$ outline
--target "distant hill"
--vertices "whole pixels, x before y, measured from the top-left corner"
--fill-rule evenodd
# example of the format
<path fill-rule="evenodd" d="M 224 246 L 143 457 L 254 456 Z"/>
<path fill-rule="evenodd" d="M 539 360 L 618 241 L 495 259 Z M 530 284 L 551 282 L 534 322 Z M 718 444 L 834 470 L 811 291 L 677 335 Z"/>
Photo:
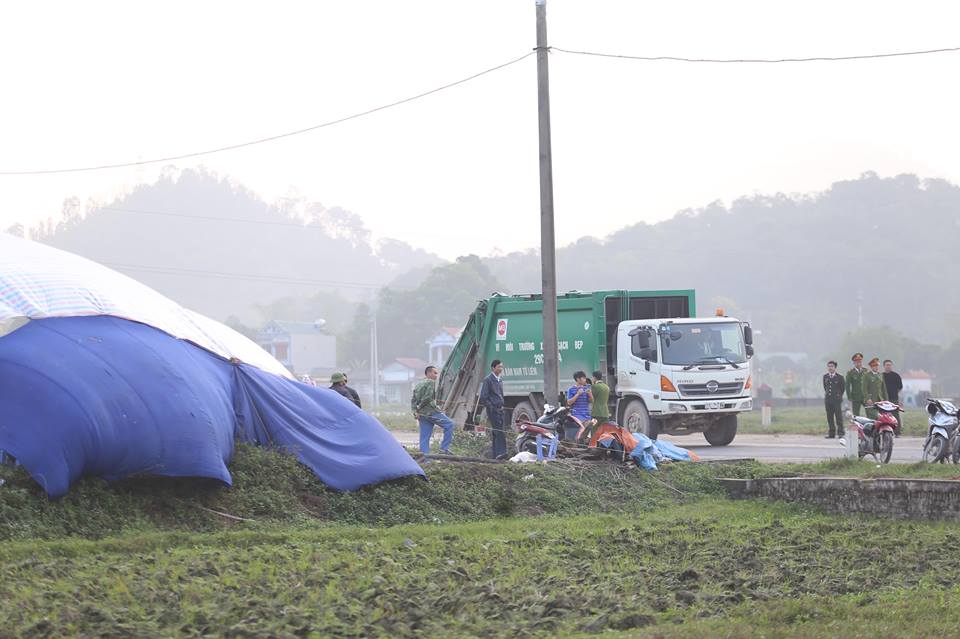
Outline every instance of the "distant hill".
<path fill-rule="evenodd" d="M 946 345 L 960 337 L 960 259 L 960 187 L 948 182 L 905 175 L 885 179 L 869 173 L 814 194 L 755 196 L 677 213 L 673 218 L 656 224 L 637 223 L 601 239 L 587 237 L 558 250 L 559 290 L 695 288 L 699 315 L 712 314 L 716 307 L 751 321 L 759 331 L 758 348 L 767 351 L 805 351 L 815 358 L 831 352 L 857 324 L 859 292 L 865 326 L 889 326 L 917 342 Z M 241 187 L 204 172 L 189 171 L 137 189 L 129 196 L 81 217 L 67 206 L 61 224 L 44 228 L 42 240 L 118 268 L 190 307 L 222 320 L 231 314 L 252 325 L 268 317 L 309 320 L 322 314 L 337 334 L 356 333 L 355 351 L 363 353 L 366 328 L 351 325 L 354 302 L 370 300 L 372 287 L 390 286 L 379 299 L 416 300 L 431 291 L 433 303 L 416 302 L 417 331 L 397 320 L 381 323 L 384 354 L 389 340 L 412 344 L 399 354 L 416 357 L 432 326 L 455 325 L 450 315 L 466 317 L 474 303 L 435 291 L 430 283 L 440 278 L 449 290 L 472 291 L 477 269 L 436 271 L 445 261 L 396 240 L 373 244 L 360 218 L 346 211 L 301 201 L 269 205 Z M 484 276 L 506 292 L 532 292 L 540 289 L 539 256 L 532 250 L 481 260 L 489 270 Z M 342 282 L 335 290 L 325 282 Z M 391 327 L 406 334 L 391 336 Z"/>
<path fill-rule="evenodd" d="M 271 206 L 249 191 L 229 181 L 202 171 L 186 171 L 137 189 L 128 196 L 81 216 L 68 202 L 61 222 L 40 231 L 40 240 L 111 266 L 153 287 L 186 306 L 221 320 L 233 315 L 246 322 L 257 323 L 265 318 L 255 309 L 285 298 L 304 299 L 322 292 L 323 297 L 351 300 L 369 298 L 374 290 L 410 270 L 442 264 L 438 257 L 393 239 L 374 244 L 359 217 L 339 208 L 327 209 L 316 203 L 289 201 Z"/>
<path fill-rule="evenodd" d="M 839 343 L 846 331 L 857 328 L 859 291 L 863 296 L 864 325 L 888 325 L 917 340 L 944 344 L 960 337 L 960 258 L 960 187 L 940 179 L 922 180 L 911 174 L 884 179 L 868 172 L 856 180 L 837 182 L 821 194 L 757 196 L 736 200 L 729 208 L 717 203 L 695 210 L 686 210 L 658 224 L 637 223 L 602 239 L 585 238 L 558 251 L 558 282 L 559 290 L 617 288 L 648 289 L 696 288 L 699 314 L 712 314 L 719 304 L 729 313 L 752 320 L 761 333 L 759 346 L 770 351 L 804 351 L 818 357 Z M 529 252 L 485 260 L 494 276 L 513 292 L 539 291 L 539 255 Z"/>

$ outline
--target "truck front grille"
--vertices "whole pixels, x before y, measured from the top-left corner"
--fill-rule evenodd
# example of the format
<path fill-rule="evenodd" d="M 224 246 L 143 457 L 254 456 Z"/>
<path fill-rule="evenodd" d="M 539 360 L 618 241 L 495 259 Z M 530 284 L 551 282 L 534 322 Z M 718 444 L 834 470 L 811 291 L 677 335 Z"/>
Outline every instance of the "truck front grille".
<path fill-rule="evenodd" d="M 735 382 L 723 383 L 710 382 L 702 384 L 679 384 L 679 391 L 682 395 L 700 397 L 709 397 L 729 395 L 739 395 L 743 386 L 742 382 Z M 714 383 L 718 387 L 712 392 L 707 386 L 713 386 Z"/>

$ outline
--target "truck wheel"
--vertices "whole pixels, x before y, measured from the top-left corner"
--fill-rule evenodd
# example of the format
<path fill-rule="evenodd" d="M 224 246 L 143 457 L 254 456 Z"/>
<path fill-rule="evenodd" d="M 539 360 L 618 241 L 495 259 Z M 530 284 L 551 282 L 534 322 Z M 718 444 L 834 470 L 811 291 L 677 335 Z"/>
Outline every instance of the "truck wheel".
<path fill-rule="evenodd" d="M 725 446 L 729 444 L 734 440 L 737 430 L 737 415 L 730 415 L 722 418 L 715 422 L 713 426 L 704 432 L 705 439 L 713 446 Z"/>
<path fill-rule="evenodd" d="M 515 425 L 518 421 L 523 420 L 532 422 L 536 422 L 537 418 L 537 415 L 535 410 L 531 403 L 526 401 L 520 401 L 513 409 L 511 416 L 512 423 L 510 427 L 515 429 Z"/>
<path fill-rule="evenodd" d="M 638 400 L 634 400 L 629 403 L 623 413 L 623 425 L 630 432 L 636 432 L 644 434 L 652 440 L 656 440 L 659 434 L 659 424 L 650 418 L 648 411 L 644 403 Z"/>

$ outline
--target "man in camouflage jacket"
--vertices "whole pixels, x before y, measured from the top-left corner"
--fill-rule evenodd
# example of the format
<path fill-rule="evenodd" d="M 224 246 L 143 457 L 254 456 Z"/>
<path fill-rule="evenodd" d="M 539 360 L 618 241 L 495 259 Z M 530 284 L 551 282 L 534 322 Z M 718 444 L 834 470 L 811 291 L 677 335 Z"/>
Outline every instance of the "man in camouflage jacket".
<path fill-rule="evenodd" d="M 453 421 L 441 411 L 436 401 L 436 380 L 439 374 L 438 369 L 432 365 L 425 368 L 425 379 L 415 386 L 411 400 L 411 407 L 414 417 L 418 420 L 420 449 L 423 454 L 429 454 L 431 437 L 435 426 L 442 427 L 443 435 L 440 446 L 440 452 L 444 454 L 450 454 L 450 447 L 455 426 Z"/>

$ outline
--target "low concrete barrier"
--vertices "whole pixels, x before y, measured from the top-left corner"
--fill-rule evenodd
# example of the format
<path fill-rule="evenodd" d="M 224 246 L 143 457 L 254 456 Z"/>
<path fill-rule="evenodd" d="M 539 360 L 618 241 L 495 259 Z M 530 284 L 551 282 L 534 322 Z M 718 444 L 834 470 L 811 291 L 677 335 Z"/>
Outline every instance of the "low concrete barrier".
<path fill-rule="evenodd" d="M 845 514 L 861 513 L 896 519 L 937 520 L 960 521 L 960 481 L 931 479 L 868 479 L 825 477 L 784 477 L 757 479 L 721 479 L 731 498 L 766 498 L 815 504 L 833 512 Z"/>

